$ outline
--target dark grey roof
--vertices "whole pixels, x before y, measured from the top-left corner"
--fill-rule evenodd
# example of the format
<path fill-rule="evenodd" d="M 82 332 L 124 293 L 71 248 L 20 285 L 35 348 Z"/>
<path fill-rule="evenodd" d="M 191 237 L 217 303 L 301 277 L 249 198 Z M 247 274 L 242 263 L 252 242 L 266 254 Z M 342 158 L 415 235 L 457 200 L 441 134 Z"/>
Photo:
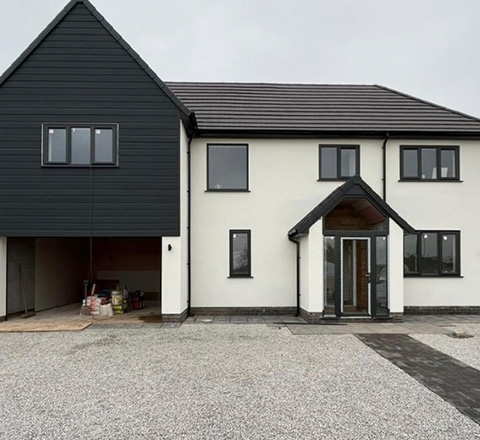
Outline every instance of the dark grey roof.
<path fill-rule="evenodd" d="M 441 133 L 471 135 L 480 135 L 480 119 L 475 118 L 378 85 L 337 85 L 301 84 L 233 83 L 167 82 L 168 86 L 186 106 L 196 113 L 199 132 L 230 131 L 297 132 L 314 133 L 323 132 L 416 133 Z"/>
<path fill-rule="evenodd" d="M 410 233 L 415 233 L 415 229 L 411 226 L 382 199 L 378 195 L 360 176 L 354 176 L 336 189 L 291 229 L 287 234 L 291 237 L 299 236 L 308 233 L 311 226 L 317 222 L 320 218 L 324 217 L 342 200 L 346 197 L 364 197 L 370 201 L 372 205 L 389 218 L 395 221 L 401 228 Z"/>
<path fill-rule="evenodd" d="M 63 19 L 78 3 L 82 3 L 115 39 L 140 66 L 147 74 L 163 91 L 179 109 L 184 117 L 189 119 L 193 118 L 193 114 L 168 88 L 165 84 L 146 63 L 116 31 L 96 9 L 89 0 L 71 0 L 64 8 L 54 19 L 37 37 L 14 62 L 0 77 L 0 87 L 38 46 L 44 39 Z"/>

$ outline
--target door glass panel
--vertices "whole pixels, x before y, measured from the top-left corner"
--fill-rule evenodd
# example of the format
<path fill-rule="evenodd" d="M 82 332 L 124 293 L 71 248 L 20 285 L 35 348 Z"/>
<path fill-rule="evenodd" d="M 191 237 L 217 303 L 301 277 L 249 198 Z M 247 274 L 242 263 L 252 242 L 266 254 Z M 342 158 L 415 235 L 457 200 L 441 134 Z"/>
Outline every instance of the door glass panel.
<path fill-rule="evenodd" d="M 441 178 L 456 178 L 456 171 L 455 154 L 455 150 L 441 150 Z"/>
<path fill-rule="evenodd" d="M 349 149 L 341 148 L 341 177 L 351 177 L 355 175 L 356 171 L 356 149 Z"/>
<path fill-rule="evenodd" d="M 324 241 L 325 245 L 325 275 L 324 277 L 325 281 L 324 285 L 325 311 L 325 315 L 335 315 L 335 288 L 336 284 L 335 280 L 337 271 L 336 268 L 336 260 L 335 237 L 325 237 Z"/>
<path fill-rule="evenodd" d="M 388 276 L 387 253 L 387 237 L 376 237 L 376 278 L 376 316 L 384 316 L 388 314 Z"/>
<path fill-rule="evenodd" d="M 342 268 L 341 280 L 342 292 L 342 302 L 343 314 L 348 315 L 365 315 L 369 313 L 370 279 L 370 258 L 369 239 L 364 239 L 342 238 L 342 250 L 341 254 Z"/>
<path fill-rule="evenodd" d="M 433 148 L 421 148 L 421 159 L 422 163 L 421 178 L 426 180 L 437 179 L 436 154 L 437 150 Z"/>
<path fill-rule="evenodd" d="M 421 236 L 421 268 L 422 274 L 430 274 L 434 275 L 438 273 L 438 248 L 437 233 L 422 233 Z"/>

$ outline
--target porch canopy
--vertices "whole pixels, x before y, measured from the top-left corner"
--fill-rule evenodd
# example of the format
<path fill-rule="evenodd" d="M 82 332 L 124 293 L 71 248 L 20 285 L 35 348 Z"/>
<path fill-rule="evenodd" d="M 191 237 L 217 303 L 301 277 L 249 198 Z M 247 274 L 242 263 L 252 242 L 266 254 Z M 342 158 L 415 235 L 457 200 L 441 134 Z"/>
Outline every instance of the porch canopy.
<path fill-rule="evenodd" d="M 337 205 L 345 199 L 365 199 L 380 213 L 396 222 L 405 232 L 413 234 L 417 231 L 407 222 L 380 197 L 360 176 L 354 176 L 336 189 L 294 226 L 288 233 L 289 238 L 295 238 L 307 234 L 312 226 L 320 219 L 327 216 Z"/>

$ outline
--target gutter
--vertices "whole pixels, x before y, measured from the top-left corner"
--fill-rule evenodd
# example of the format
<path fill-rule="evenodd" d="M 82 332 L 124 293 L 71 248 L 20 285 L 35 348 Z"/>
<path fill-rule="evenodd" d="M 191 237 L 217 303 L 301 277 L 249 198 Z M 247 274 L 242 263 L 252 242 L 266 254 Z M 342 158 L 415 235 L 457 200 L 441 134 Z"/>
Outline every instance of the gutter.
<path fill-rule="evenodd" d="M 386 181 L 386 146 L 389 139 L 389 133 L 387 132 L 384 139 L 382 146 L 382 162 L 383 174 L 382 178 L 383 188 L 383 200 L 386 201 L 387 182 Z"/>
<path fill-rule="evenodd" d="M 288 237 L 289 240 L 296 245 L 296 295 L 297 299 L 296 310 L 296 317 L 300 316 L 300 298 L 301 294 L 300 291 L 300 244 L 299 240 L 295 239 L 294 236 L 289 234 Z M 294 234 L 298 231 L 295 230 L 294 231 L 290 231 Z"/>

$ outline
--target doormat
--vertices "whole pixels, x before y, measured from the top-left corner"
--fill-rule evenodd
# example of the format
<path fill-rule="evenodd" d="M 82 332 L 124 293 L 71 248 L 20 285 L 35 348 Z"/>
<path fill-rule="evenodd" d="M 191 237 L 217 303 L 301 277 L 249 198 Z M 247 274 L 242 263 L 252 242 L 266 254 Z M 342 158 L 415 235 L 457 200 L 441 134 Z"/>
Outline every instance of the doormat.
<path fill-rule="evenodd" d="M 23 322 L 15 321 L 13 322 L 7 322 L 0 324 L 0 332 L 4 333 L 13 332 L 17 333 L 26 332 L 62 332 L 81 331 L 91 325 L 91 322 L 62 322 L 64 323 L 56 322 L 43 322 L 39 321 L 33 322 Z"/>

